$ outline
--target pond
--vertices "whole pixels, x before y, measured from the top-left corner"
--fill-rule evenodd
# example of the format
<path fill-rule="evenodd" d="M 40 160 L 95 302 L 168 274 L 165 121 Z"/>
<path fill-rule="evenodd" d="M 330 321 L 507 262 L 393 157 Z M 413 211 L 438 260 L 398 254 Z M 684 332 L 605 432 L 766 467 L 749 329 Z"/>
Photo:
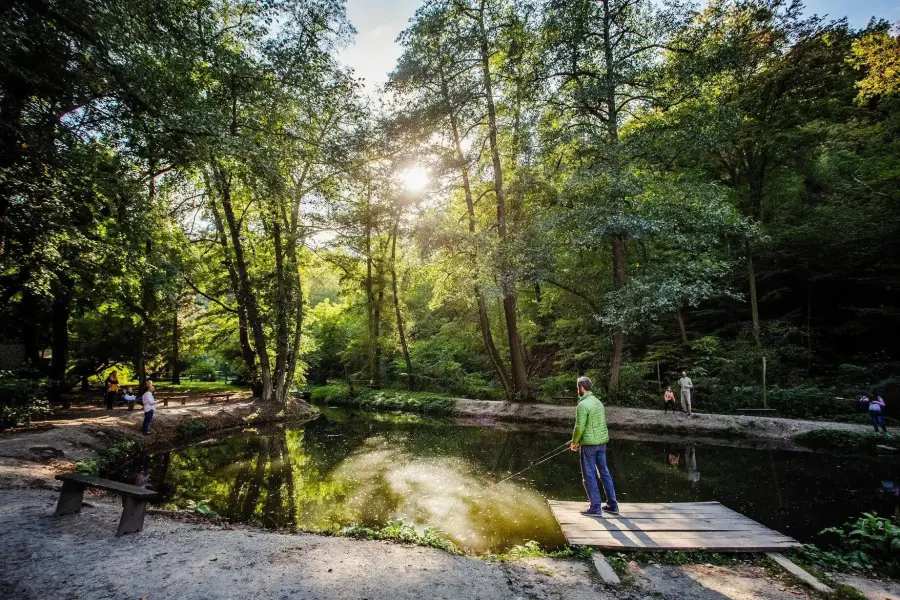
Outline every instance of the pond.
<path fill-rule="evenodd" d="M 585 498 L 576 454 L 566 452 L 509 481 L 491 485 L 568 440 L 568 431 L 486 426 L 405 415 L 363 414 L 325 408 L 324 417 L 309 424 L 244 432 L 166 453 L 142 457 L 121 478 L 159 490 L 162 504 L 208 499 L 210 507 L 225 518 L 276 529 L 335 530 L 355 523 L 376 529 L 395 519 L 444 531 L 451 540 L 473 552 L 501 552 L 531 539 L 552 550 L 565 542 L 546 504 L 546 499 L 579 500 Z M 886 516 L 896 510 L 900 488 L 900 461 L 891 456 L 843 456 L 819 453 L 753 449 L 713 445 L 707 441 L 641 441 L 617 439 L 615 431 L 608 455 L 620 502 L 668 502 L 716 500 L 768 526 L 803 541 L 812 541 L 818 531 L 873 509 Z"/>

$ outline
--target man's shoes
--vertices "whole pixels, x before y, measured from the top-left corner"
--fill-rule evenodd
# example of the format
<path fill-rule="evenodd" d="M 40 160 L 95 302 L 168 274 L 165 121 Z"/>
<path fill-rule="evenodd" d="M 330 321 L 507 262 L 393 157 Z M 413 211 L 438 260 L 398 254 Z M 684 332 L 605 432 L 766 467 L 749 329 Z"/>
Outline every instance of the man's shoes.
<path fill-rule="evenodd" d="M 618 505 L 612 506 L 612 507 L 608 504 L 604 504 L 602 507 L 602 511 L 617 515 L 619 514 L 619 509 Z"/>
<path fill-rule="evenodd" d="M 587 509 L 585 510 L 580 511 L 582 515 L 594 517 L 603 517 L 602 509 L 601 511 L 593 511 L 589 509 Z"/>

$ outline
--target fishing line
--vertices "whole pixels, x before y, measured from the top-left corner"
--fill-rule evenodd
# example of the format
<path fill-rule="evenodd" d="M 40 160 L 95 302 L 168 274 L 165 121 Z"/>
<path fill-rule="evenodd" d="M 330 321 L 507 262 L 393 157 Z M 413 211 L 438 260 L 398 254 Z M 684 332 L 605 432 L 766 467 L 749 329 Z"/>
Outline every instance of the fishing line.
<path fill-rule="evenodd" d="M 490 488 L 510 479 L 522 474 L 532 468 L 560 455 L 569 450 L 569 446 L 571 442 L 566 442 L 564 445 L 540 457 L 523 469 L 500 480 L 495 483 L 488 486 Z"/>

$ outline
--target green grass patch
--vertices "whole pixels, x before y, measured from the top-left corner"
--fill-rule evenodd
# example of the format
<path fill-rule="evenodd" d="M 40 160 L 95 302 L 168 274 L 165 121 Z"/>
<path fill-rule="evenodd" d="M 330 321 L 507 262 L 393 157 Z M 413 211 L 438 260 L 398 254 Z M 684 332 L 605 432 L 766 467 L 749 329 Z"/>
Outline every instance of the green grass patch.
<path fill-rule="evenodd" d="M 582 546 L 567 546 L 560 550 L 554 551 L 548 551 L 541 547 L 537 541 L 531 540 L 521 545 L 515 545 L 507 552 L 500 554 L 490 554 L 486 557 L 499 560 L 514 560 L 530 558 L 549 558 L 590 560 L 593 550 L 590 548 Z"/>
<path fill-rule="evenodd" d="M 878 444 L 891 443 L 892 438 L 873 433 L 860 433 L 842 430 L 819 429 L 795 435 L 793 440 L 798 444 L 815 449 L 831 449 L 855 452 L 873 452 Z"/>
<path fill-rule="evenodd" d="M 363 388 L 356 388 L 352 394 L 348 385 L 341 383 L 337 383 L 324 386 L 310 387 L 311 399 L 313 403 L 350 407 L 368 411 L 402 411 L 436 415 L 446 415 L 452 412 L 454 405 L 454 399 L 450 396 L 429 392 L 414 392 L 395 390 L 375 390 Z"/>
<path fill-rule="evenodd" d="M 451 541 L 445 538 L 442 531 L 426 527 L 421 531 L 412 525 L 399 521 L 391 521 L 382 528 L 374 529 L 359 525 L 351 525 L 340 530 L 338 534 L 344 536 L 373 540 L 386 540 L 395 541 L 440 549 L 456 555 L 464 554 L 462 550 Z"/>

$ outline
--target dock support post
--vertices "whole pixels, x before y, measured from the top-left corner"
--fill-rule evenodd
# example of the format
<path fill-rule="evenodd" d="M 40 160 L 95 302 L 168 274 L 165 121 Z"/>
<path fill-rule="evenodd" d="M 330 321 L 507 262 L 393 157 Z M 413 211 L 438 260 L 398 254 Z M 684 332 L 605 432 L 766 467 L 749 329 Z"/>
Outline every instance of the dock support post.
<path fill-rule="evenodd" d="M 611 585 L 619 585 L 621 582 L 619 578 L 601 552 L 595 550 L 592 555 L 593 563 L 603 582 Z"/>
<path fill-rule="evenodd" d="M 780 553 L 768 552 L 766 555 L 791 574 L 816 591 L 823 594 L 832 595 L 835 593 L 831 588 L 823 584 L 809 573 Z"/>

